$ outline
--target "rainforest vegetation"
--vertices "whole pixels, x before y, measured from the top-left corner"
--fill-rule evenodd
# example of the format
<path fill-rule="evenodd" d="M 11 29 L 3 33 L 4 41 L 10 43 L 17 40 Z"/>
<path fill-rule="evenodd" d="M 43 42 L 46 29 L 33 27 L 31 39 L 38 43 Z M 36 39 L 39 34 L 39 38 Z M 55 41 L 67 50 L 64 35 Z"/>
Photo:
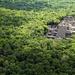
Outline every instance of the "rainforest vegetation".
<path fill-rule="evenodd" d="M 45 33 L 47 32 L 48 26 L 47 24 L 51 22 L 55 22 L 58 23 L 60 22 L 62 17 L 70 15 L 75 15 L 75 0 L 0 0 L 0 75 L 75 75 L 75 40 L 74 35 L 72 38 L 68 39 L 64 38 L 65 39 L 47 39 L 49 38 L 45 37 Z"/>

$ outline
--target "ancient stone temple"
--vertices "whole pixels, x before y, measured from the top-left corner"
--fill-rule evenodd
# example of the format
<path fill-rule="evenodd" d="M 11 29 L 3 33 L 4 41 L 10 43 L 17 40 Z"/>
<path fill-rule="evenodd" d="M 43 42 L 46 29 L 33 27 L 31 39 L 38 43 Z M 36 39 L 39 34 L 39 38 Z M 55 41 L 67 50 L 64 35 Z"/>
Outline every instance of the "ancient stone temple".
<path fill-rule="evenodd" d="M 46 35 L 48 38 L 66 38 L 71 37 L 72 34 L 75 34 L 75 18 L 72 16 L 66 16 L 68 17 L 64 17 L 62 21 L 57 25 L 53 24 L 54 25 L 48 25 L 48 31 Z"/>

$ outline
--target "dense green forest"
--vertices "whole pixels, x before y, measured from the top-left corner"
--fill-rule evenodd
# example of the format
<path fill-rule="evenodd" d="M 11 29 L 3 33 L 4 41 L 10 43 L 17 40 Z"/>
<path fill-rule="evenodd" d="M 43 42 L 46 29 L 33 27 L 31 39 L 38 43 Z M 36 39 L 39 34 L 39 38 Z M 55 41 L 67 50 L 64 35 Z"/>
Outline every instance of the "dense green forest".
<path fill-rule="evenodd" d="M 75 75 L 75 40 L 74 35 L 72 38 L 68 39 L 64 38 L 65 39 L 49 39 L 45 37 L 45 33 L 47 32 L 48 26 L 47 24 L 51 22 L 55 22 L 58 23 L 60 22 L 62 17 L 70 15 L 75 15 L 75 0 L 0 0 L 0 75 Z"/>

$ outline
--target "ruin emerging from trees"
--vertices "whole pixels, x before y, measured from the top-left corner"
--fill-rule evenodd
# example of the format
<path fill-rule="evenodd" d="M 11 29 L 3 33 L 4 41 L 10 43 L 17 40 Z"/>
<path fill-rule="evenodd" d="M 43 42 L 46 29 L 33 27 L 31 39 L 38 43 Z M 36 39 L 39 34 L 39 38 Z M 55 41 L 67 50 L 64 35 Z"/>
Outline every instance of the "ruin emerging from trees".
<path fill-rule="evenodd" d="M 57 23 L 49 24 L 48 27 L 48 31 L 46 35 L 48 38 L 68 38 L 72 36 L 73 33 L 74 35 L 75 31 L 75 18 L 72 16 L 67 16 L 63 18 L 61 22 L 57 25 L 55 24 Z"/>

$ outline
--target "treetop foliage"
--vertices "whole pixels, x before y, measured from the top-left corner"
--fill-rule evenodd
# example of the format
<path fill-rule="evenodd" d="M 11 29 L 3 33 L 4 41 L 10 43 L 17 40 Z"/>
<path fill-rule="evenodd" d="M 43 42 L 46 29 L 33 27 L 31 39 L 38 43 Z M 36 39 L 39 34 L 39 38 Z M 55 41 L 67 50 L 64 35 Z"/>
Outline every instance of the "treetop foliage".
<path fill-rule="evenodd" d="M 65 39 L 67 38 L 61 39 L 49 39 L 45 37 L 45 35 L 48 29 L 48 23 L 55 22 L 53 23 L 58 23 L 60 22 L 62 17 L 75 14 L 74 7 L 75 9 L 75 4 L 74 0 L 37 0 L 0 0 L 0 75 L 75 75 L 75 38 L 73 35 L 71 39 Z"/>

